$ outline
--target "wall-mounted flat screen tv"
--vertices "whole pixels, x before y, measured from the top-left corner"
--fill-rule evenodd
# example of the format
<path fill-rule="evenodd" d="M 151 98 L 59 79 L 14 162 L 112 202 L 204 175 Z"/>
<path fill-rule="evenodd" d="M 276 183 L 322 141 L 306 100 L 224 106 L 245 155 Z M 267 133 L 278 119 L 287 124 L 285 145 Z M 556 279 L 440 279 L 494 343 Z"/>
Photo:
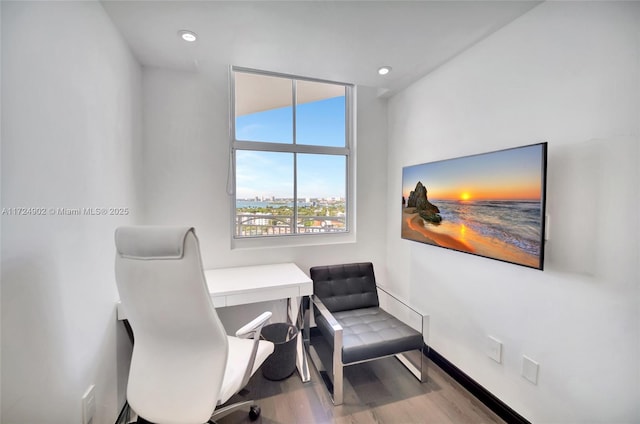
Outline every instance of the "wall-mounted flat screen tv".
<path fill-rule="evenodd" d="M 547 142 L 509 149 L 404 167 L 402 179 L 402 238 L 511 263 L 542 270 L 544 258 L 545 206 L 547 150 Z"/>

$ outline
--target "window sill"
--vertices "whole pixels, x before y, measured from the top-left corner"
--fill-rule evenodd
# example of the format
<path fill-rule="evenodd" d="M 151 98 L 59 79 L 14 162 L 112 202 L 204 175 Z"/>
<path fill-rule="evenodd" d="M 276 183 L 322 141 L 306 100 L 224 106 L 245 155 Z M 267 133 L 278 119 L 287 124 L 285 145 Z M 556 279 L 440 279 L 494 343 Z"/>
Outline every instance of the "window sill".
<path fill-rule="evenodd" d="M 355 243 L 356 237 L 354 232 L 345 232 L 347 233 L 331 234 L 297 235 L 262 237 L 231 239 L 231 250 L 242 249 L 257 249 L 276 248 L 329 245 Z"/>

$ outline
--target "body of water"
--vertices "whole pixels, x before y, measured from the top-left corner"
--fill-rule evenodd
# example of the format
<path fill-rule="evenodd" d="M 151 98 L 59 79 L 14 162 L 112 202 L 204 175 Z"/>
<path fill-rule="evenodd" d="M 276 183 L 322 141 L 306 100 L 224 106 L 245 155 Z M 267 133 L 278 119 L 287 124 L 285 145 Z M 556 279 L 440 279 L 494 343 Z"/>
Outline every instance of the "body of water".
<path fill-rule="evenodd" d="M 541 238 L 541 201 L 439 201 L 435 200 L 431 202 L 440 209 L 440 214 L 443 220 L 456 224 L 463 224 L 485 237 L 498 239 L 533 255 L 539 255 Z"/>
<path fill-rule="evenodd" d="M 264 201 L 242 200 L 236 200 L 236 208 L 260 208 L 273 207 L 271 208 L 287 207 L 292 208 L 294 204 L 292 201 L 287 202 L 285 201 L 280 202 Z M 298 202 L 298 207 L 304 207 L 313 206 L 313 203 L 302 202 Z"/>

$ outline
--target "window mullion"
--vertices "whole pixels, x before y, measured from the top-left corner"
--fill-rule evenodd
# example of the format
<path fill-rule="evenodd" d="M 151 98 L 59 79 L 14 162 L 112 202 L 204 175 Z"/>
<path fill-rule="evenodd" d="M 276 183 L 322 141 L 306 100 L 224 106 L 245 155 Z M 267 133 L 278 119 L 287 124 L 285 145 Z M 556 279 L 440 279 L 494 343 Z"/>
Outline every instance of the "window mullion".
<path fill-rule="evenodd" d="M 335 155 L 348 155 L 350 149 L 341 147 L 306 145 L 295 145 L 280 143 L 257 142 L 238 140 L 233 143 L 233 148 L 237 150 L 248 150 L 261 151 L 284 152 Z"/>
<path fill-rule="evenodd" d="M 297 176 L 297 153 L 294 152 L 293 155 L 293 202 L 293 211 L 292 234 L 297 234 L 298 210 Z M 293 147 L 297 146 L 296 133 L 296 120 L 297 98 L 297 89 L 296 80 L 292 79 L 292 101 L 293 109 L 292 107 L 293 120 L 292 118 L 293 123 L 292 127 L 293 135 L 292 133 Z"/>
<path fill-rule="evenodd" d="M 349 171 L 353 166 L 351 154 L 352 142 L 355 137 L 353 123 L 353 118 L 355 113 L 354 109 L 354 102 L 352 98 L 353 92 L 352 87 L 345 87 L 345 146 L 347 150 L 346 157 L 345 184 L 345 199 L 351 199 L 351 195 L 352 185 L 351 186 L 352 173 Z M 351 217 L 351 210 L 352 206 L 350 201 L 346 200 L 345 203 L 345 213 L 347 217 Z M 351 231 L 352 219 L 347 218 L 345 222 L 347 231 Z"/>

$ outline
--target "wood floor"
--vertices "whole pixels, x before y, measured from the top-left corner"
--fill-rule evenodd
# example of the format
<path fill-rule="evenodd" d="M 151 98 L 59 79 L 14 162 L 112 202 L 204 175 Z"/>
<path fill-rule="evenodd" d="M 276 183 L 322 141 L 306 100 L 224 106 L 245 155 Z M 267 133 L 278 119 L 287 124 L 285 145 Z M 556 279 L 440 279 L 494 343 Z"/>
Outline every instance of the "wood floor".
<path fill-rule="evenodd" d="M 334 407 L 317 372 L 311 365 L 312 379 L 309 383 L 302 383 L 297 373 L 284 380 L 277 382 L 266 380 L 258 370 L 246 388 L 251 392 L 246 397 L 253 399 L 261 406 L 262 413 L 256 423 L 274 424 L 313 423 L 394 423 L 433 423 L 452 424 L 505 423 L 433 363 L 428 363 L 428 382 L 420 384 L 395 358 L 392 357 L 345 367 L 344 405 Z M 238 411 L 219 420 L 219 424 L 250 423 L 247 412 Z M 237 396 L 231 400 L 244 400 L 245 398 Z"/>

